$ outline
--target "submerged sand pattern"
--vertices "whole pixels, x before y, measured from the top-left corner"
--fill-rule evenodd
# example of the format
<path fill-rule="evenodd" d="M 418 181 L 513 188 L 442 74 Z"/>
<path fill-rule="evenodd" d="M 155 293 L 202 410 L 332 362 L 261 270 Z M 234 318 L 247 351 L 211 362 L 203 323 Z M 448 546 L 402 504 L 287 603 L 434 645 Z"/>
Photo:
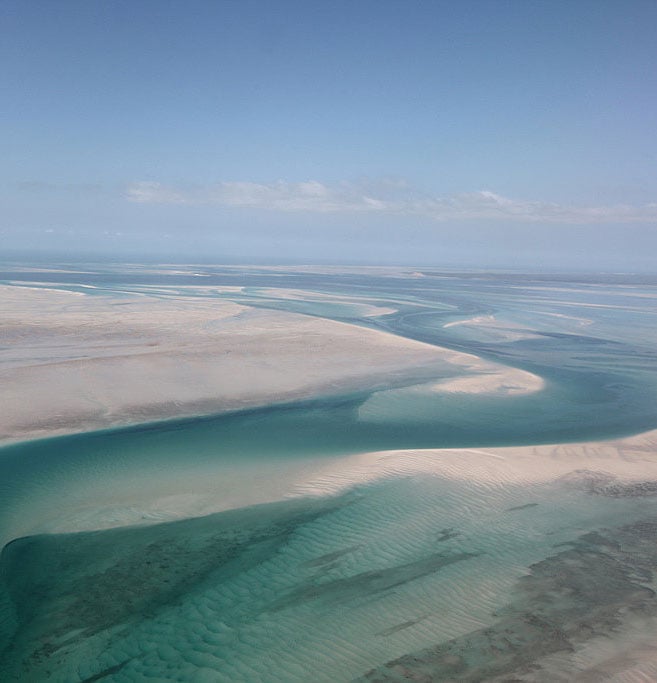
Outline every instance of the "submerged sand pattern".
<path fill-rule="evenodd" d="M 541 683 L 652 680 L 657 679 L 657 655 L 652 638 L 638 637 L 635 629 L 654 628 L 657 623 L 656 571 L 657 563 L 657 517 L 616 529 L 584 534 L 562 551 L 530 567 L 530 574 L 518 581 L 513 602 L 498 611 L 495 625 L 439 645 L 393 660 L 355 680 L 359 683 L 379 683 L 410 680 L 425 683 L 441 681 L 461 681 L 465 683 L 523 681 Z M 615 645 L 611 639 L 622 640 L 624 635 L 627 639 L 622 647 Z"/>
<path fill-rule="evenodd" d="M 637 520 L 624 526 L 583 533 L 577 528 L 594 513 L 605 519 L 602 496 L 582 485 L 487 488 L 448 486 L 444 481 L 415 479 L 396 480 L 334 498 L 299 499 L 162 525 L 67 535 L 48 535 L 17 540 L 3 550 L 1 569 L 15 613 L 14 633 L 0 663 L 7 680 L 81 682 L 107 677 L 113 681 L 173 680 L 316 681 L 352 680 L 480 681 L 495 680 L 558 681 L 585 680 L 588 671 L 602 671 L 614 649 L 608 636 L 628 633 L 628 641 L 638 648 L 635 620 L 657 620 L 653 572 L 657 562 L 657 499 L 615 498 L 624 516 Z M 639 658 L 626 661 L 624 667 L 654 671 L 652 661 Z M 509 505 L 523 496 L 534 498 L 532 505 Z M 405 656 L 414 644 L 425 643 L 425 648 Z M 548 511 L 551 500 L 558 502 L 560 514 Z M 369 661 L 381 664 L 370 672 Z"/>

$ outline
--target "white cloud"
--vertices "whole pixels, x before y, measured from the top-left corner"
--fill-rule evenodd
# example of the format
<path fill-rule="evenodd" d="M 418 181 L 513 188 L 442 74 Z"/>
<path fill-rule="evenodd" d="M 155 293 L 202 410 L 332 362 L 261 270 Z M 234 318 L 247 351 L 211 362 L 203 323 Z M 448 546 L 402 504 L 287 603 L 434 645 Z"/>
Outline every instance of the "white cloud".
<path fill-rule="evenodd" d="M 255 208 L 286 211 L 335 212 L 371 211 L 387 210 L 387 205 L 379 198 L 364 194 L 361 187 L 345 183 L 332 187 L 313 180 L 305 182 L 293 183 L 282 181 L 269 184 L 233 181 L 219 183 L 214 186 L 180 189 L 154 182 L 143 182 L 135 183 L 128 188 L 127 195 L 131 201 L 146 203 L 163 203 L 196 205 L 203 204 L 214 204 L 227 207 Z"/>
<path fill-rule="evenodd" d="M 402 181 L 384 181 L 377 183 L 353 183 L 343 182 L 333 186 L 311 180 L 297 183 L 282 181 L 267 184 L 233 181 L 202 187 L 178 188 L 154 182 L 137 182 L 127 188 L 127 198 L 132 202 L 191 205 L 211 205 L 295 212 L 343 213 L 366 212 L 428 217 L 436 221 L 496 220 L 544 223 L 590 224 L 620 222 L 644 223 L 657 221 L 657 203 L 639 205 L 574 206 L 545 202 L 511 199 L 485 190 L 441 197 L 424 197 L 415 192 Z"/>

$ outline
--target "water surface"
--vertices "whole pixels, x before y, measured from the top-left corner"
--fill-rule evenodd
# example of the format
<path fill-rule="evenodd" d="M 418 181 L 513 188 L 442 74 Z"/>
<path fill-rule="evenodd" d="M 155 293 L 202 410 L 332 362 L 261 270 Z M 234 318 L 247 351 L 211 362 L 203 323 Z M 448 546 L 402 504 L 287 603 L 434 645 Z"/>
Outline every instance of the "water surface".
<path fill-rule="evenodd" d="M 592 552 L 607 556 L 617 597 L 609 602 L 608 622 L 594 626 L 600 636 L 629 604 L 651 615 L 652 556 L 643 546 L 653 536 L 654 502 L 652 495 L 598 496 L 583 484 L 492 485 L 427 476 L 391 477 L 334 495 L 293 498 L 262 506 L 249 503 L 289 496 L 308 470 L 330 468 L 358 452 L 455 447 L 478 448 L 588 440 L 634 433 L 657 427 L 656 283 L 644 277 L 560 277 L 476 274 L 317 274 L 212 268 L 149 273 L 144 269 L 88 268 L 86 273 L 27 273 L 17 270 L 0 275 L 4 280 L 104 294 L 140 292 L 222 297 L 251 305 L 289 310 L 386 330 L 406 337 L 467 352 L 534 372 L 546 380 L 544 391 L 524 396 L 451 395 L 426 392 L 417 384 L 232 413 L 28 442 L 0 449 L 0 534 L 7 544 L 2 556 L 4 653 L 1 666 L 8 680 L 94 681 L 284 681 L 396 680 L 418 662 L 438 680 L 486 680 L 521 667 L 592 641 L 579 627 L 565 628 L 563 638 L 546 638 L 547 621 L 572 624 L 573 604 L 583 615 L 600 607 L 567 585 L 547 588 L 545 576 L 563 575 L 563 565 L 586 567 Z M 491 639 L 503 631 L 514 644 L 497 669 L 487 660 Z M 609 549 L 620 538 L 633 538 L 634 558 L 620 558 Z M 522 640 L 517 614 L 538 610 L 530 636 Z M 276 288 L 303 290 L 295 299 L 276 295 Z M 75 533 L 42 533 L 90 529 L 113 524 L 121 528 Z M 395 313 L 372 317 L 371 306 L 393 308 Z M 212 507 L 236 509 L 204 516 Z M 638 582 L 634 560 L 646 574 Z"/>

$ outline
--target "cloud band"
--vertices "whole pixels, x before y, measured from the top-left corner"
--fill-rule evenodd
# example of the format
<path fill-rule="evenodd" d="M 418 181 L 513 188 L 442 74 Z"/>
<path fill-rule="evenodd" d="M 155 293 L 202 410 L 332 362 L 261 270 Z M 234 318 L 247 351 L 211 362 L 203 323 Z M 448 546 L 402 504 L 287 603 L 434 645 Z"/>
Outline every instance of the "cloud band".
<path fill-rule="evenodd" d="M 225 207 L 294 212 L 335 213 L 376 213 L 426 217 L 439 222 L 450 221 L 495 220 L 522 222 L 580 224 L 617 223 L 657 223 L 657 202 L 641 205 L 614 205 L 579 207 L 546 202 L 517 200 L 504 197 L 487 190 L 440 197 L 417 196 L 404 182 L 384 182 L 376 184 L 341 183 L 331 186 L 312 180 L 295 183 L 282 181 L 266 184 L 250 182 L 221 182 L 210 186 L 191 188 L 178 188 L 155 182 L 136 182 L 128 187 L 126 195 L 131 202 L 188 205 L 213 205 Z"/>

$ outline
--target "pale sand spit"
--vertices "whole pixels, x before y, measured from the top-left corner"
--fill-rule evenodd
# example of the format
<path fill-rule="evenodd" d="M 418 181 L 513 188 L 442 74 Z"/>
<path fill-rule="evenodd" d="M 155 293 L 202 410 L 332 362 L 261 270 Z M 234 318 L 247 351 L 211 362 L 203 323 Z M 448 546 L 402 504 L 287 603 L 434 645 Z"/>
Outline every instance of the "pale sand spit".
<path fill-rule="evenodd" d="M 340 460 L 338 465 L 329 462 L 323 472 L 317 470 L 312 481 L 299 482 L 294 491 L 295 495 L 331 495 L 355 486 L 390 477 L 429 475 L 464 481 L 485 487 L 503 487 L 536 484 L 559 480 L 563 483 L 582 487 L 590 492 L 610 496 L 631 496 L 657 495 L 657 429 L 620 439 L 587 442 L 472 449 L 423 449 L 377 452 L 358 454 Z"/>

